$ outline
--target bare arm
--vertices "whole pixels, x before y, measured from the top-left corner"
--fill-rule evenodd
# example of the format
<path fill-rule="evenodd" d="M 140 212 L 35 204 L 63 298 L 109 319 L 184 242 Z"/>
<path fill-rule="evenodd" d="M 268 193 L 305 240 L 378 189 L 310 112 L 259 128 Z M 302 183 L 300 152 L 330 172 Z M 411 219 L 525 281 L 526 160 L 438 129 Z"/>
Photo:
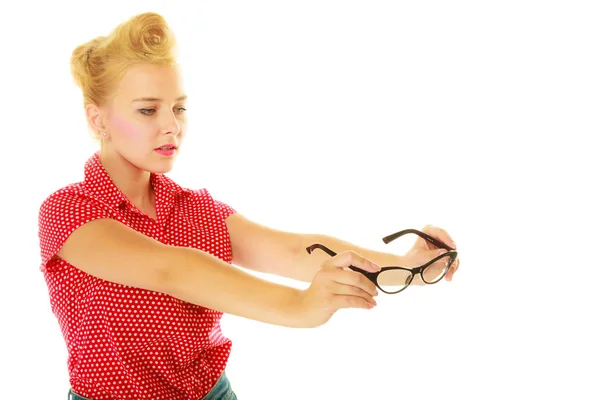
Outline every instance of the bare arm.
<path fill-rule="evenodd" d="M 372 250 L 328 235 L 312 234 L 305 234 L 283 231 L 257 223 L 238 213 L 227 217 L 226 222 L 232 243 L 233 257 L 233 263 L 239 266 L 264 273 L 268 273 L 306 282 L 311 282 L 316 273 L 320 270 L 322 262 L 330 258 L 326 253 L 319 251 L 309 254 L 305 248 L 315 243 L 321 243 L 339 253 L 348 250 L 354 251 L 382 266 L 397 265 L 407 265 L 405 256 Z M 411 284 L 416 285 L 423 285 L 422 280 L 417 275 Z"/>
<path fill-rule="evenodd" d="M 165 245 L 134 230 L 114 220 L 108 219 L 97 219 L 81 226 L 72 233 L 58 252 L 58 256 L 85 272 L 102 279 L 121 284 L 165 293 L 182 300 L 226 313 L 281 326 L 298 327 L 302 325 L 294 313 L 293 303 L 297 300 L 300 292 L 296 289 L 264 280 L 249 274 L 205 252 L 190 248 Z"/>

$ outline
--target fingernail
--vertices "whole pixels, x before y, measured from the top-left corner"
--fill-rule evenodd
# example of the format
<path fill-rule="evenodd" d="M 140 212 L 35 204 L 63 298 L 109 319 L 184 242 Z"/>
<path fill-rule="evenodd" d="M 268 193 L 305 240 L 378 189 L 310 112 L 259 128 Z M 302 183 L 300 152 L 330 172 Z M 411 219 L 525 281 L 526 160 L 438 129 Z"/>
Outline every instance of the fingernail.
<path fill-rule="evenodd" d="M 375 271 L 377 271 L 381 270 L 381 267 L 379 265 L 372 263 L 372 266 Z"/>

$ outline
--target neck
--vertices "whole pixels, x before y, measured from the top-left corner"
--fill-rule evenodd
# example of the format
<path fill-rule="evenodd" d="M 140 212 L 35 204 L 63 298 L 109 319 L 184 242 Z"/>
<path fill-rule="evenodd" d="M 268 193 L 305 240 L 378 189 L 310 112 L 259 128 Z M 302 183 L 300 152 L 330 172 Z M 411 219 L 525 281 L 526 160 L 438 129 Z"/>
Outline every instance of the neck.
<path fill-rule="evenodd" d="M 106 148 L 102 148 L 99 153 L 100 161 L 117 188 L 135 205 L 141 209 L 154 206 L 154 195 L 150 180 L 150 173 L 139 168 L 132 164 L 114 151 L 106 151 Z"/>

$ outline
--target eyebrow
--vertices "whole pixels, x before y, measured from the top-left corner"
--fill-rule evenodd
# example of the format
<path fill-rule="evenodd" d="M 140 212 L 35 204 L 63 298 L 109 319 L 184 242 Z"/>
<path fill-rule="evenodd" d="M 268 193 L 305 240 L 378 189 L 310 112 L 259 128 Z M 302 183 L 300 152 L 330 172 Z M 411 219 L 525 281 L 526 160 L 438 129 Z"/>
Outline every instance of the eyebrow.
<path fill-rule="evenodd" d="M 163 100 L 159 98 L 153 97 L 140 97 L 142 98 L 137 98 L 132 101 L 133 104 L 133 102 L 146 101 L 150 102 L 151 101 L 155 101 L 162 102 Z M 187 99 L 187 95 L 184 95 L 177 98 L 176 101 L 181 101 Z"/>

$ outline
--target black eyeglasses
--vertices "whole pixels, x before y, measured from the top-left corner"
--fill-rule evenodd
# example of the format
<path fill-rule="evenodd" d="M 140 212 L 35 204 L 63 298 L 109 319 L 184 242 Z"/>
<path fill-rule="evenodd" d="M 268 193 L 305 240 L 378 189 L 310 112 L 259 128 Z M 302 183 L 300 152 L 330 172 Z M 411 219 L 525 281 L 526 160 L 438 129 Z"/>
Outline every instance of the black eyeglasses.
<path fill-rule="evenodd" d="M 386 244 L 406 234 L 415 234 L 428 241 L 437 247 L 449 250 L 446 252 L 436 257 L 420 267 L 410 268 L 399 266 L 390 266 L 382 267 L 380 271 L 376 272 L 369 272 L 353 266 L 349 268 L 364 275 L 382 291 L 388 294 L 395 294 L 401 292 L 409 286 L 415 275 L 419 274 L 424 283 L 429 284 L 434 284 L 440 281 L 446 274 L 457 256 L 457 251 L 453 249 L 437 239 L 427 234 L 415 229 L 406 229 L 387 236 L 382 239 Z M 322 250 L 333 257 L 338 254 L 325 246 L 317 243 L 305 248 L 310 255 L 317 248 Z"/>

